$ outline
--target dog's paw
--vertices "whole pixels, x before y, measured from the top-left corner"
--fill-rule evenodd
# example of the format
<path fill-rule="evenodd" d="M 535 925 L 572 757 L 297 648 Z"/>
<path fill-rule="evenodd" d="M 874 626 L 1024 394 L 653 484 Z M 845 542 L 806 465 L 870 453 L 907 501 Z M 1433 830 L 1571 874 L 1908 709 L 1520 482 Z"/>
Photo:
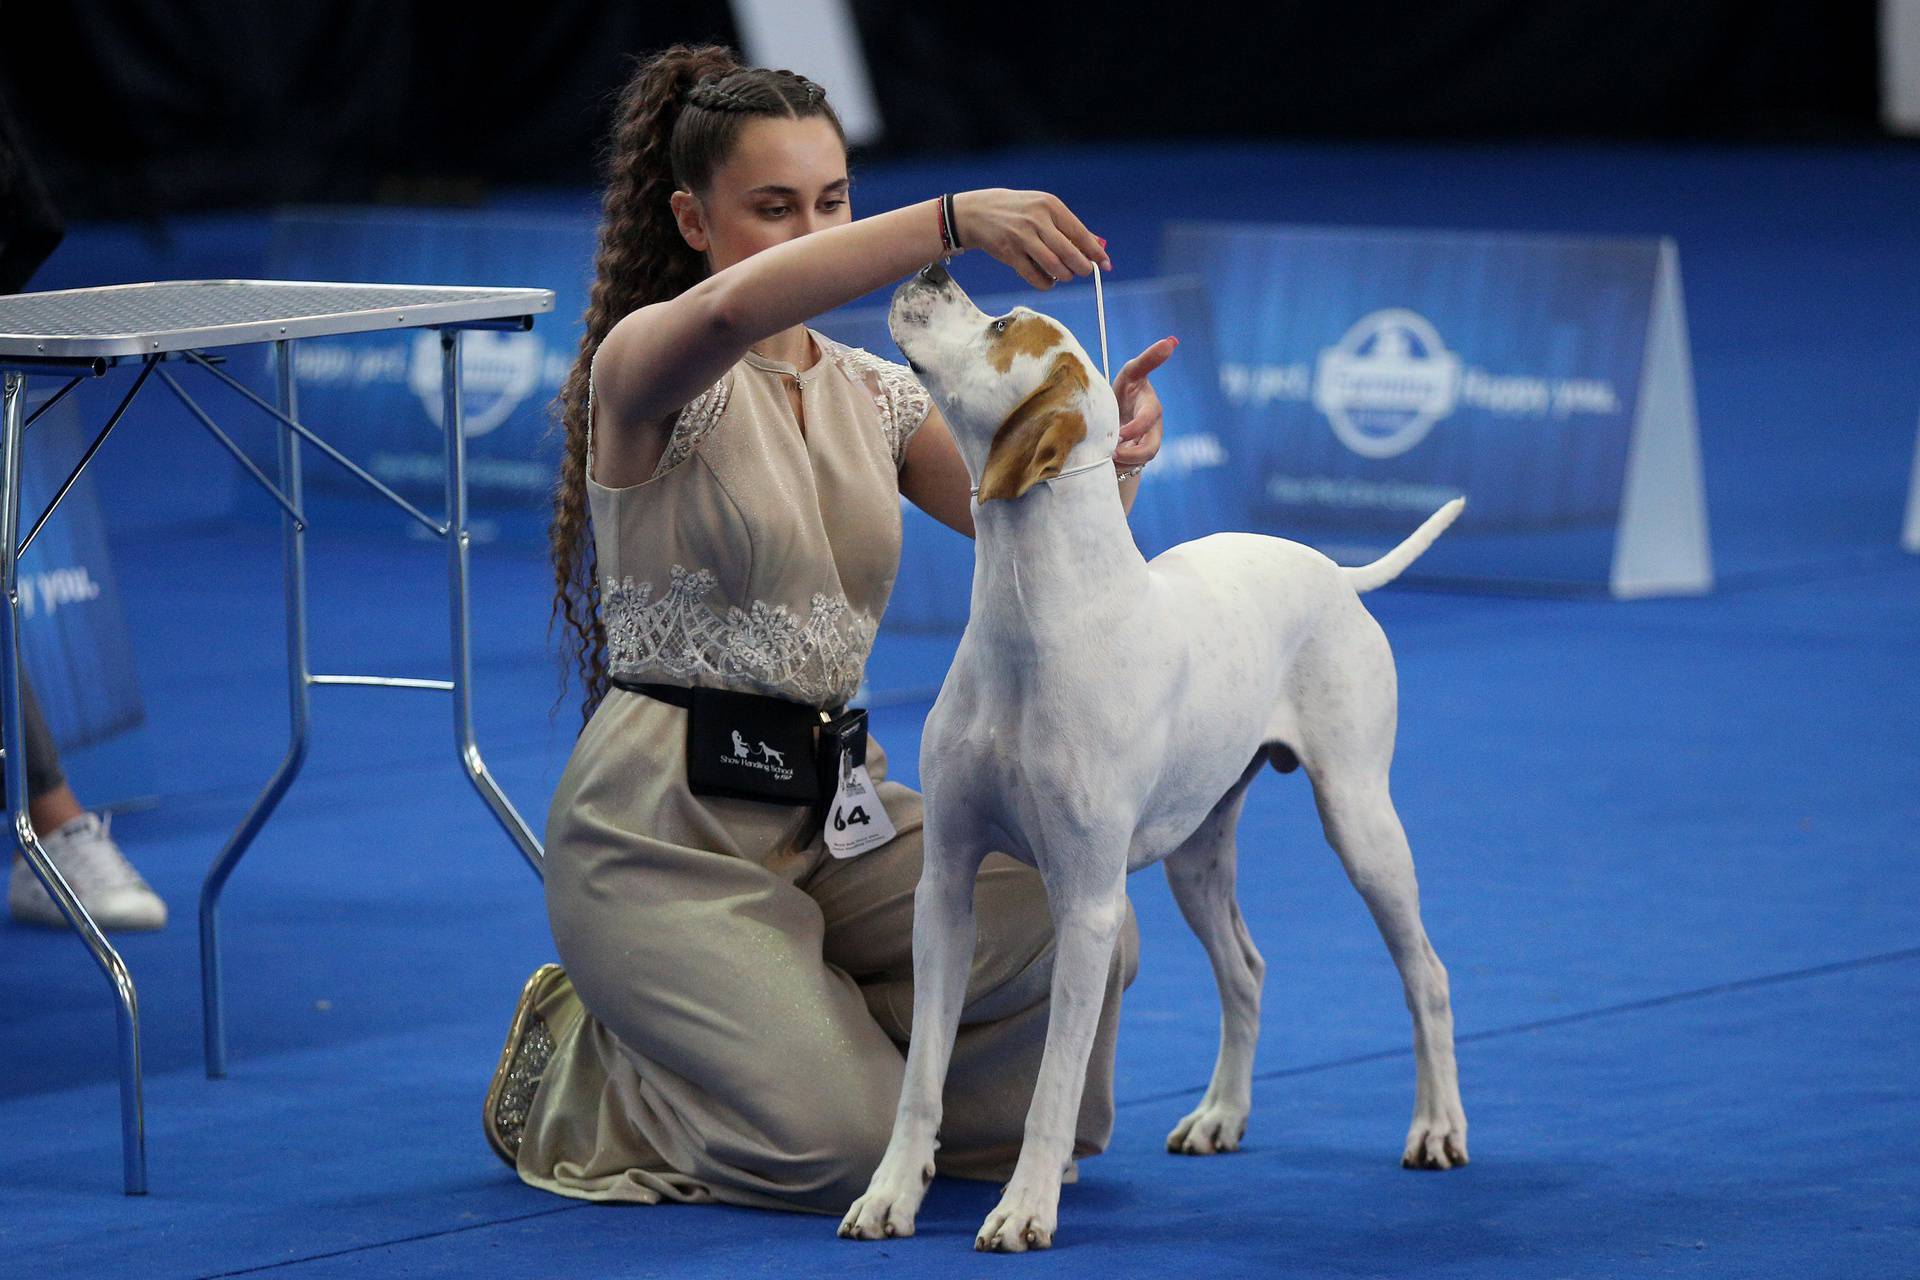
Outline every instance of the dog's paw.
<path fill-rule="evenodd" d="M 1057 1187 L 1050 1195 L 1020 1189 L 1011 1184 L 996 1209 L 988 1216 L 976 1237 L 974 1246 L 977 1251 L 1018 1252 L 1051 1248 L 1057 1220 Z"/>
<path fill-rule="evenodd" d="M 1167 1150 L 1174 1154 L 1205 1155 L 1237 1151 L 1245 1132 L 1247 1121 L 1247 1110 L 1222 1104 L 1204 1103 L 1183 1118 L 1167 1138 Z"/>
<path fill-rule="evenodd" d="M 1457 1108 L 1450 1108 L 1451 1115 L 1416 1116 L 1408 1136 L 1402 1159 L 1402 1167 L 1410 1169 L 1447 1170 L 1468 1164 L 1467 1125 L 1463 1113 Z"/>
<path fill-rule="evenodd" d="M 914 1234 L 917 1211 L 934 1174 L 933 1164 L 928 1161 L 918 1178 L 888 1178 L 884 1169 L 877 1173 L 866 1194 L 856 1200 L 843 1218 L 836 1234 L 842 1239 L 873 1240 L 910 1237 Z"/>

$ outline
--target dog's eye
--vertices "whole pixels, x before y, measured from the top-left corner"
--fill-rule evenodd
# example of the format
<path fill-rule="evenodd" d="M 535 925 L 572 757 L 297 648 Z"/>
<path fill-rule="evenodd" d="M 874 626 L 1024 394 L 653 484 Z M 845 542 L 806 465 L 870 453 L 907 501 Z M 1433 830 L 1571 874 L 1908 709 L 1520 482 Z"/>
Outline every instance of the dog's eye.
<path fill-rule="evenodd" d="M 999 318 L 991 322 L 990 329 L 995 335 L 1003 334 L 1007 328 L 1008 322 L 1005 318 Z"/>

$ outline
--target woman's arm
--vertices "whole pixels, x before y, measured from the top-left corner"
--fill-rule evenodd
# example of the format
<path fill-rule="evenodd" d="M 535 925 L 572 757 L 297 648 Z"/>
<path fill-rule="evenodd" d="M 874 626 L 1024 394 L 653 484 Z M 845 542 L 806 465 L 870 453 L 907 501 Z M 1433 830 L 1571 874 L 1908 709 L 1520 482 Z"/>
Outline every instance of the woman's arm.
<path fill-rule="evenodd" d="M 899 479 L 900 493 L 926 513 L 956 531 L 972 538 L 976 534 L 971 509 L 971 482 L 964 461 L 951 434 L 951 430 L 937 407 L 930 407 L 927 417 L 909 440 Z"/>
<path fill-rule="evenodd" d="M 937 198 L 813 233 L 770 247 L 718 272 L 674 299 L 642 308 L 617 322 L 602 344 L 610 359 L 596 363 L 596 399 L 608 409 L 605 431 L 626 432 L 658 426 L 721 376 L 752 344 L 859 297 L 942 256 Z M 1050 288 L 1050 278 L 1090 274 L 1094 260 L 1108 261 L 1098 241 L 1057 198 L 1045 193 L 996 190 L 961 192 L 954 200 L 962 241 L 1014 266 L 1030 283 Z"/>

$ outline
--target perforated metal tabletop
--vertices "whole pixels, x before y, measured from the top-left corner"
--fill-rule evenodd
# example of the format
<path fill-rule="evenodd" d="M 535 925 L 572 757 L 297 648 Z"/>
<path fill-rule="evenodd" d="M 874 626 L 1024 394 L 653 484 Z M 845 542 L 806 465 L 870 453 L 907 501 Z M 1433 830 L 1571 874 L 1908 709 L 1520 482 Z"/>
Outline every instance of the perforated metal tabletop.
<path fill-rule="evenodd" d="M 144 283 L 0 296 L 0 358 L 116 358 L 208 347 L 366 331 L 524 319 L 553 310 L 553 291 L 529 288 L 422 286 L 293 281 L 197 280 Z"/>

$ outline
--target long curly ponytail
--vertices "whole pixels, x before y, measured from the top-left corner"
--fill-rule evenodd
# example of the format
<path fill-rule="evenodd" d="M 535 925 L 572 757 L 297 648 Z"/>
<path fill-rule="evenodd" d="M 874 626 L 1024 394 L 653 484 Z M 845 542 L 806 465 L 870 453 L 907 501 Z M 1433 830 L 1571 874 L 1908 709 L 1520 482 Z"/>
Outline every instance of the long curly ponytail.
<path fill-rule="evenodd" d="M 549 629 L 564 624 L 560 698 L 572 673 L 581 677 L 583 721 L 591 716 L 607 689 L 605 633 L 599 616 L 600 593 L 586 494 L 588 379 L 592 356 L 616 322 L 637 309 L 678 296 L 707 275 L 707 261 L 682 238 L 669 203 L 675 189 L 703 192 L 716 168 L 726 160 L 748 116 L 826 117 L 845 140 L 841 125 L 818 85 L 790 71 L 744 67 L 727 47 L 675 45 L 639 62 L 619 96 L 611 139 L 601 158 L 606 180 L 595 268 L 579 351 L 558 398 L 558 416 L 565 440 L 553 501 L 548 545 L 556 584 Z"/>

